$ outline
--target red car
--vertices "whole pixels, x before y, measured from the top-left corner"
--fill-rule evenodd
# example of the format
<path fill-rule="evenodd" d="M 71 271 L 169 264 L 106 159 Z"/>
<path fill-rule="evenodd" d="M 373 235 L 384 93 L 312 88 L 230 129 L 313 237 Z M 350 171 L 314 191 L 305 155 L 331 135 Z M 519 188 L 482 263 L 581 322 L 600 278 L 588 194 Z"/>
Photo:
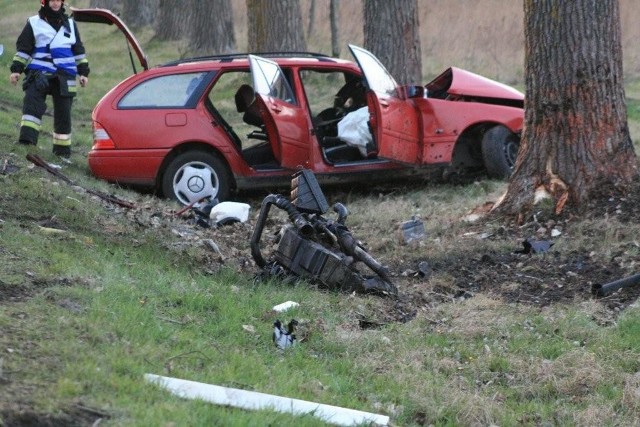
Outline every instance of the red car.
<path fill-rule="evenodd" d="M 72 9 L 76 21 L 115 24 L 122 29 L 136 52 L 144 70 L 124 80 L 103 97 L 93 111 L 94 143 L 88 157 L 90 169 L 95 176 L 113 182 L 154 187 L 167 196 L 186 204 L 206 198 L 228 199 L 233 191 L 254 188 L 287 186 L 294 170 L 302 167 L 312 170 L 320 183 L 357 182 L 365 183 L 421 174 L 435 166 L 451 173 L 462 170 L 485 170 L 491 178 L 509 177 L 517 154 L 523 122 L 523 94 L 515 89 L 464 70 L 451 67 L 425 86 L 399 85 L 374 55 L 359 47 L 349 45 L 356 62 L 309 53 L 285 53 L 259 56 L 243 54 L 213 56 L 181 60 L 150 69 L 138 43 L 118 17 L 104 9 Z"/>

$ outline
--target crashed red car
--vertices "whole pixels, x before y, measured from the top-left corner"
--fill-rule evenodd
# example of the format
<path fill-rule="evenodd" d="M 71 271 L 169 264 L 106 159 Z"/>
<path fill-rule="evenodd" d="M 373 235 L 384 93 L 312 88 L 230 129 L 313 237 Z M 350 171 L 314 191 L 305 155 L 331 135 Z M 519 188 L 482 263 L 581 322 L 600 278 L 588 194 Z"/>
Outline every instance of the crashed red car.
<path fill-rule="evenodd" d="M 450 68 L 426 85 L 399 85 L 375 56 L 360 47 L 349 46 L 356 62 L 309 53 L 285 53 L 259 56 L 243 54 L 223 55 L 180 60 L 150 69 L 139 44 L 119 18 L 105 9 L 72 9 L 76 21 L 115 24 L 124 31 L 144 69 L 121 82 L 102 98 L 93 111 L 94 143 L 88 157 L 90 169 L 95 176 L 112 182 L 153 187 L 184 204 L 208 198 L 227 199 L 237 190 L 288 185 L 292 172 L 302 167 L 312 170 L 320 183 L 359 182 L 363 183 L 418 175 L 438 167 L 446 173 L 483 170 L 491 177 L 502 178 L 509 176 L 517 154 L 523 122 L 523 94 L 513 88 L 458 68 Z"/>

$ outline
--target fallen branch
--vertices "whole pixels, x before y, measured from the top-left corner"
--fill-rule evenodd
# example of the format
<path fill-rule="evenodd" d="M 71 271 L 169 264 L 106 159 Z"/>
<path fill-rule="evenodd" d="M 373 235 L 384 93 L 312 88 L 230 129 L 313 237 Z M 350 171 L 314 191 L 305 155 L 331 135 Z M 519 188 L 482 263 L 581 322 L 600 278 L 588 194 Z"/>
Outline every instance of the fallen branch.
<path fill-rule="evenodd" d="M 56 169 L 50 166 L 48 163 L 38 156 L 33 154 L 28 154 L 25 158 L 36 165 L 43 168 L 52 174 L 70 185 L 80 187 L 89 193 L 98 197 L 108 202 L 113 203 L 126 208 L 132 209 L 136 207 L 131 203 L 110 195 L 94 190 L 83 187 L 76 184 L 71 180 Z"/>

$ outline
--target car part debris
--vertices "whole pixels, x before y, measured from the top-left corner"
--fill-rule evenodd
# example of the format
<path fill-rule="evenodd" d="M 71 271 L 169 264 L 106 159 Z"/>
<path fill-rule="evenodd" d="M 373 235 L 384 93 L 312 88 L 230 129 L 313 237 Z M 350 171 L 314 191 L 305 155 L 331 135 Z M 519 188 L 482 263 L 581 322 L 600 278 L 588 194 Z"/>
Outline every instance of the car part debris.
<path fill-rule="evenodd" d="M 126 208 L 132 209 L 136 207 L 131 203 L 110 195 L 83 187 L 75 183 L 55 168 L 50 165 L 39 156 L 32 154 L 28 154 L 26 158 L 37 166 L 41 167 L 70 185 L 79 187 L 91 194 L 96 196 L 108 202 L 113 203 Z"/>
<path fill-rule="evenodd" d="M 152 374 L 144 374 L 145 380 L 167 390 L 171 393 L 182 398 L 199 400 L 220 405 L 250 410 L 266 410 L 296 415 L 310 415 L 320 419 L 327 423 L 342 426 L 367 425 L 385 426 L 389 425 L 389 417 L 382 415 L 329 405 L 246 390 L 225 387 Z"/>
<path fill-rule="evenodd" d="M 614 292 L 619 289 L 629 287 L 636 286 L 640 285 L 640 273 L 639 273 L 632 276 L 614 281 L 604 285 L 600 284 L 594 284 L 591 289 L 592 293 L 597 296 L 605 296 L 610 294 Z"/>
<path fill-rule="evenodd" d="M 294 318 L 287 324 L 287 328 L 283 327 L 283 326 L 279 319 L 274 322 L 274 328 L 272 336 L 272 339 L 275 345 L 280 349 L 285 349 L 294 345 L 296 342 L 295 327 L 299 324 Z"/>
<path fill-rule="evenodd" d="M 516 252 L 514 253 L 529 254 L 531 253 L 536 254 L 547 252 L 555 243 L 544 240 L 537 240 L 530 238 L 522 241 L 523 249 L 514 251 Z"/>
<path fill-rule="evenodd" d="M 291 183 L 291 202 L 279 194 L 271 194 L 264 199 L 251 240 L 251 251 L 256 264 L 263 269 L 263 276 L 285 277 L 291 275 L 317 282 L 331 289 L 337 289 L 347 292 L 374 293 L 384 295 L 397 295 L 397 289 L 390 279 L 388 269 L 372 258 L 346 227 L 345 222 L 348 215 L 347 207 L 338 202 L 332 207 L 338 216 L 335 220 L 327 219 L 322 216 L 328 209 L 328 205 L 315 177 L 311 171 L 303 169 L 294 174 Z M 291 223 L 281 229 L 279 242 L 272 261 L 266 261 L 261 252 L 260 240 L 272 204 L 287 212 Z M 356 269 L 358 260 L 375 272 L 377 276 L 365 277 Z"/>
<path fill-rule="evenodd" d="M 287 301 L 285 302 L 277 305 L 272 308 L 274 312 L 283 312 L 288 310 L 299 306 L 299 303 L 292 301 Z"/>

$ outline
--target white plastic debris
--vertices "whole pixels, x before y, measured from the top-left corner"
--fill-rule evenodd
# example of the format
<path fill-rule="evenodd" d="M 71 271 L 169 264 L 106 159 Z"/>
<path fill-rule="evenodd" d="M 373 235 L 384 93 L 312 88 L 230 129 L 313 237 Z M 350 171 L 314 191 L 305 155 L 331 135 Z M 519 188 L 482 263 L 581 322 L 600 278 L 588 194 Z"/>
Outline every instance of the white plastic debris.
<path fill-rule="evenodd" d="M 292 301 L 287 301 L 285 302 L 277 305 L 273 307 L 273 310 L 277 312 L 283 312 L 295 307 L 299 307 L 299 303 Z"/>
<path fill-rule="evenodd" d="M 236 389 L 151 374 L 145 374 L 144 378 L 149 382 L 154 383 L 177 396 L 188 399 L 196 399 L 215 404 L 251 410 L 269 410 L 296 415 L 311 415 L 331 424 L 343 426 L 370 425 L 388 426 L 389 417 L 387 416 L 313 402 L 261 393 L 246 390 Z"/>
<path fill-rule="evenodd" d="M 210 218 L 215 223 L 219 223 L 231 220 L 235 220 L 241 222 L 246 222 L 248 219 L 250 205 L 244 203 L 234 202 L 221 202 L 212 207 L 210 214 Z"/>

